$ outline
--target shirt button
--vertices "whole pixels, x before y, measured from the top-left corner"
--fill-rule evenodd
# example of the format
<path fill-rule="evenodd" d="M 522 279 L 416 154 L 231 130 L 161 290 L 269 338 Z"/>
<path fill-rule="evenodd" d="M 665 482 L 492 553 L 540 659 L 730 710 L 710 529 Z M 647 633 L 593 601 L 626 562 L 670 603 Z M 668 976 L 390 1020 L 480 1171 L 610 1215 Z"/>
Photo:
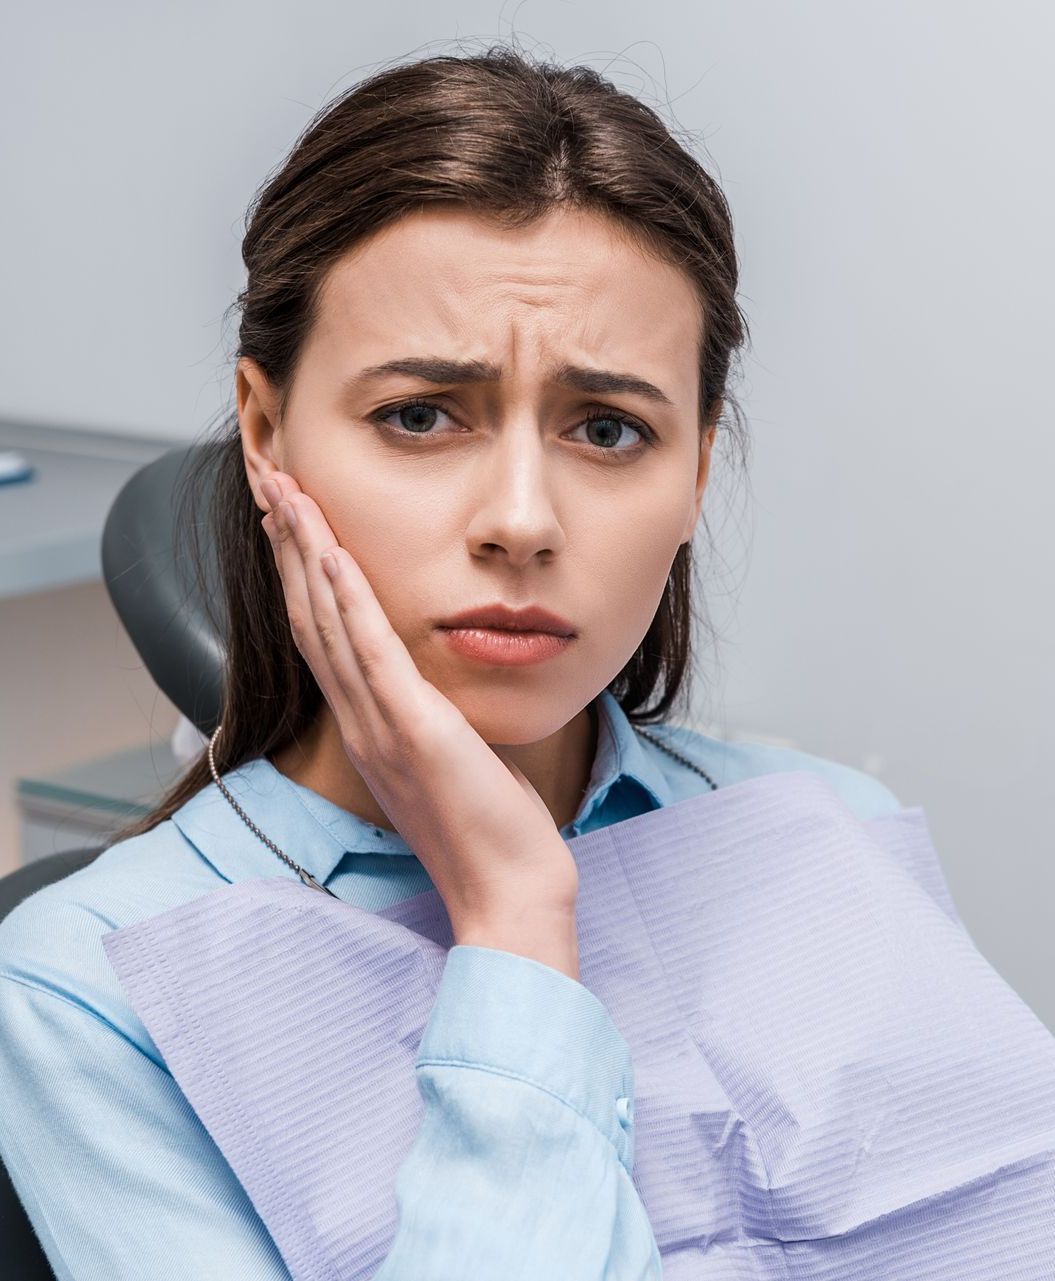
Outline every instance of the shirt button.
<path fill-rule="evenodd" d="M 633 1119 L 633 1105 L 631 1100 L 625 1096 L 621 1096 L 616 1101 L 616 1114 L 621 1125 L 625 1128 L 631 1124 Z"/>

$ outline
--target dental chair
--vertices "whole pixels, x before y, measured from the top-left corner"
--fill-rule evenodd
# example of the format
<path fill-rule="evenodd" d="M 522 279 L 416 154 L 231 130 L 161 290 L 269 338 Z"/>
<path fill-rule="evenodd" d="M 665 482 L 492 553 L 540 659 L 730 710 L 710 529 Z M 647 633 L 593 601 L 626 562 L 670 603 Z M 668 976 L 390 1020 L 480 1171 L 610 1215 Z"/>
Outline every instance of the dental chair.
<path fill-rule="evenodd" d="M 174 537 L 178 518 L 203 520 L 212 489 L 208 468 L 193 492 L 199 506 L 177 508 L 178 488 L 192 463 L 208 462 L 202 452 L 212 446 L 192 445 L 168 451 L 136 472 L 116 496 L 106 519 L 101 544 L 103 579 L 121 621 L 153 679 L 170 700 L 201 731 L 210 736 L 221 719 L 224 621 L 218 566 L 208 553 L 208 540 L 203 538 L 201 575 L 197 575 Z M 5 1281 L 55 1281 L 55 1276 L 7 1173 L 0 1162 L 0 1277 Z M 101 852 L 102 846 L 54 852 L 0 878 L 0 919 L 35 891 L 84 867 Z"/>

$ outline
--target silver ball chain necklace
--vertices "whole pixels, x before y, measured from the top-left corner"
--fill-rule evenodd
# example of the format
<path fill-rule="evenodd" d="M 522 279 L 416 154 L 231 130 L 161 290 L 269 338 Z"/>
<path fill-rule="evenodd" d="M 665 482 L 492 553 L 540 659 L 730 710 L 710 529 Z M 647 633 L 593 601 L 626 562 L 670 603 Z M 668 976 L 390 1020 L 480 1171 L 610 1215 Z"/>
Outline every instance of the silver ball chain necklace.
<path fill-rule="evenodd" d="M 339 898 L 332 890 L 318 882 L 308 871 L 291 860 L 249 817 L 223 782 L 216 767 L 215 756 L 215 743 L 222 729 L 222 724 L 217 726 L 208 743 L 208 759 L 213 780 L 235 810 L 256 836 L 295 871 L 306 885 L 334 897 Z M 664 743 L 656 736 L 645 729 L 634 727 L 636 732 L 700 775 L 709 783 L 711 790 L 717 790 L 718 785 L 705 771 L 687 758 Z"/>

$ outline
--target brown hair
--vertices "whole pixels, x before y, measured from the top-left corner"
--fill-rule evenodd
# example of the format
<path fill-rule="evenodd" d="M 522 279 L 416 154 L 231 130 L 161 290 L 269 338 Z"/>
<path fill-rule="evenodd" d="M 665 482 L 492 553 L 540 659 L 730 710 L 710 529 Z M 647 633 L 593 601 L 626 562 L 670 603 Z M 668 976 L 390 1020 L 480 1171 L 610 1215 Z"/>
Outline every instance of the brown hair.
<path fill-rule="evenodd" d="M 325 106 L 298 139 L 281 168 L 256 193 L 241 248 L 248 281 L 236 301 L 241 311 L 237 355 L 255 359 L 278 391 L 280 416 L 287 406 L 300 353 L 317 317 L 321 290 L 329 269 L 357 242 L 404 215 L 436 202 L 455 202 L 506 226 L 522 226 L 563 202 L 605 214 L 662 259 L 682 268 L 693 283 L 701 305 L 699 421 L 701 434 L 713 424 L 727 428 L 746 463 L 747 439 L 742 413 L 727 389 L 732 358 L 748 339 L 747 323 L 736 299 L 738 268 L 730 213 L 721 189 L 652 108 L 585 66 L 560 67 L 499 43 L 478 54 L 434 56 L 381 69 Z M 229 412 L 215 437 L 202 443 L 177 499 L 194 507 L 197 482 L 207 476 L 212 488 L 205 525 L 223 582 L 226 645 L 223 732 L 217 744 L 216 765 L 221 774 L 253 758 L 274 752 L 309 726 L 322 706 L 321 690 L 292 640 L 282 588 L 245 472 L 237 412 Z M 692 540 L 677 550 L 659 608 L 639 648 L 608 687 L 633 723 L 667 718 L 686 684 L 693 615 Z M 111 837 L 110 844 L 155 827 L 211 781 L 204 750 L 150 813 Z M 199 514 L 177 519 L 177 528 L 197 540 Z"/>

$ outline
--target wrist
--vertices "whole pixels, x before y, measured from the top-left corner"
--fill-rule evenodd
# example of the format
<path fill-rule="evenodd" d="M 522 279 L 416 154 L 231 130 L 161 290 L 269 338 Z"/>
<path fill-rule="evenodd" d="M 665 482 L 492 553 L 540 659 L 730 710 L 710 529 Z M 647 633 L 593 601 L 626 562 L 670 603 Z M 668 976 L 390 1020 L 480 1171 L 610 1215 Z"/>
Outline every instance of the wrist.
<path fill-rule="evenodd" d="M 580 979 L 575 907 L 562 905 L 555 907 L 522 907 L 491 911 L 485 914 L 452 922 L 455 944 L 492 947 L 536 960 L 564 973 L 576 981 Z"/>

